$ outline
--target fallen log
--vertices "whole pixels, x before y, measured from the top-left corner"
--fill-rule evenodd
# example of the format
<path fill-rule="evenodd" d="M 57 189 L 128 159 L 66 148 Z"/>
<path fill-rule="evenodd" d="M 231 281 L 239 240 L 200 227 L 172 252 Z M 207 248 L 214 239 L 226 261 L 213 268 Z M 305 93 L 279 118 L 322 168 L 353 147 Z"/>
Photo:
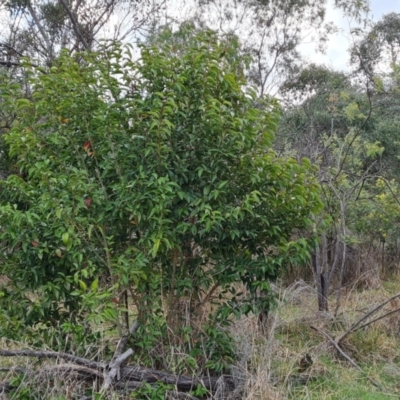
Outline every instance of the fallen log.
<path fill-rule="evenodd" d="M 158 382 L 173 385 L 180 391 L 189 391 L 201 385 L 211 392 L 215 391 L 218 386 L 218 381 L 222 376 L 209 376 L 207 375 L 198 377 L 194 376 L 177 375 L 136 365 L 130 366 L 127 365 L 120 368 L 120 379 L 112 383 L 118 387 L 137 388 L 139 384 L 144 382 L 154 384 Z M 109 364 L 96 362 L 79 357 L 79 364 L 71 362 L 52 365 L 45 368 L 47 373 L 65 373 L 75 371 L 82 378 L 89 379 L 104 378 Z M 18 357 L 55 358 L 60 360 L 65 359 L 77 359 L 75 356 L 65 357 L 66 353 L 43 351 L 17 350 L 8 350 L 0 349 L 0 356 L 7 357 Z M 233 377 L 227 374 L 224 378 L 225 384 L 234 389 Z"/>
<path fill-rule="evenodd" d="M 229 375 L 223 376 L 198 376 L 178 375 L 136 365 L 123 365 L 133 352 L 132 348 L 124 351 L 130 336 L 136 332 L 139 326 L 135 321 L 129 331 L 119 342 L 113 357 L 109 363 L 95 361 L 73 355 L 68 353 L 52 351 L 20 350 L 12 350 L 0 349 L 0 357 L 19 357 L 52 358 L 57 360 L 56 364 L 45 365 L 35 369 L 24 369 L 24 376 L 34 379 L 45 376 L 74 375 L 78 379 L 90 382 L 102 382 L 101 393 L 110 390 L 128 390 L 133 391 L 138 389 L 145 383 L 152 385 L 159 383 L 171 385 L 179 392 L 188 392 L 195 389 L 200 385 L 211 392 L 215 392 L 223 382 L 226 391 L 233 391 L 235 387 L 233 377 Z M 9 382 L 3 382 L 0 387 L 4 393 L 13 389 Z M 179 398 L 191 398 L 181 394 Z M 15 373 L 22 370 L 14 367 Z"/>

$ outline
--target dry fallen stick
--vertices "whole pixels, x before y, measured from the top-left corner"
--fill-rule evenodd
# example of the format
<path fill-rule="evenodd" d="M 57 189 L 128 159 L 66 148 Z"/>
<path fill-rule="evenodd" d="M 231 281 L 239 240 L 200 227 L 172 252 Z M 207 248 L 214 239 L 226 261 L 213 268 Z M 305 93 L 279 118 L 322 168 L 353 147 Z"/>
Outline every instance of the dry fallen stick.
<path fill-rule="evenodd" d="M 351 331 L 354 332 L 355 332 L 366 327 L 371 324 L 376 322 L 400 311 L 400 308 L 397 308 L 397 309 L 390 311 L 360 326 L 359 326 Z"/>
<path fill-rule="evenodd" d="M 133 350 L 129 349 L 124 353 L 122 353 L 128 342 L 130 336 L 133 336 L 139 328 L 139 324 L 138 321 L 134 321 L 134 322 L 129 329 L 129 332 L 120 339 L 113 357 L 109 365 L 109 370 L 104 380 L 101 390 L 102 393 L 109 389 L 114 379 L 118 375 L 118 380 L 120 380 L 120 376 L 119 371 L 121 365 L 129 356 L 133 354 Z"/>
<path fill-rule="evenodd" d="M 9 372 L 15 372 L 24 376 L 24 380 L 30 380 L 38 382 L 43 382 L 45 379 L 57 377 L 74 375 L 80 379 L 87 380 L 92 380 L 96 377 L 101 379 L 103 374 L 96 370 L 84 366 L 73 364 L 55 364 L 51 365 L 46 365 L 37 370 L 26 368 L 21 368 L 17 367 L 9 368 Z M 10 382 L 2 382 L 0 385 L 0 395 L 16 389 L 16 386 Z M 2 368 L 2 370 L 6 370 L 6 368 Z"/>
<path fill-rule="evenodd" d="M 27 371 L 26 375 L 39 377 L 42 374 L 50 375 L 55 374 L 65 374 L 72 373 L 77 374 L 78 378 L 86 380 L 96 380 L 100 378 L 104 379 L 101 391 L 104 392 L 110 389 L 114 382 L 114 388 L 136 390 L 145 383 L 153 385 L 158 382 L 173 385 L 179 394 L 180 398 L 192 398 L 178 392 L 187 392 L 200 385 L 211 392 L 214 392 L 219 386 L 222 376 L 193 376 L 177 375 L 136 365 L 132 366 L 122 365 L 127 358 L 134 352 L 131 348 L 122 353 L 128 342 L 130 336 L 135 334 L 140 325 L 135 321 L 130 328 L 128 333 L 120 339 L 113 357 L 109 364 L 101 362 L 92 361 L 81 357 L 77 357 L 67 353 L 48 351 L 14 350 L 0 350 L 0 357 L 30 357 L 64 359 L 70 363 L 51 365 L 47 366 L 39 370 Z M 234 390 L 235 387 L 232 376 L 223 376 L 224 381 L 228 390 Z M 5 383 L 3 390 L 8 390 L 9 385 Z M 85 399 L 93 398 L 85 396 Z"/>
<path fill-rule="evenodd" d="M 176 392 L 168 391 L 170 392 L 166 392 L 165 397 L 166 400 L 200 400 L 196 397 L 194 397 L 186 393 Z"/>
<path fill-rule="evenodd" d="M 326 337 L 340 354 L 348 361 L 368 379 L 372 384 L 383 392 L 385 392 L 384 388 L 378 383 L 376 382 L 365 373 L 360 366 L 345 353 L 340 347 L 337 341 L 336 341 L 327 333 L 321 329 L 313 326 L 310 326 L 310 328 L 316 331 Z"/>
<path fill-rule="evenodd" d="M 393 300 L 400 297 L 400 293 L 398 293 L 390 298 L 386 301 L 380 304 L 374 308 L 355 323 L 339 338 L 335 341 L 339 344 L 342 341 L 350 334 L 355 331 L 372 323 L 389 315 L 394 313 L 397 310 L 388 313 L 383 316 L 376 319 L 365 324 L 360 327 L 360 324 L 367 319 L 373 314 L 378 311 Z"/>
<path fill-rule="evenodd" d="M 115 359 L 111 362 L 109 367 L 110 369 L 105 378 L 101 389 L 101 393 L 102 393 L 108 389 L 109 389 L 113 381 L 119 370 L 120 366 L 129 356 L 133 354 L 133 350 L 132 349 L 128 349 L 127 351 Z"/>
<path fill-rule="evenodd" d="M 102 373 L 94 369 L 83 366 L 71 364 L 58 364 L 54 365 L 48 365 L 39 370 L 38 372 L 33 374 L 37 377 L 41 375 L 51 375 L 49 376 L 55 375 L 75 373 L 78 373 L 81 378 L 86 379 L 95 377 L 102 378 Z"/>
<path fill-rule="evenodd" d="M 144 382 L 151 384 L 155 384 L 159 382 L 172 385 L 179 391 L 186 392 L 192 390 L 200 385 L 211 392 L 217 390 L 221 376 L 191 376 L 170 374 L 166 372 L 138 366 L 124 366 L 120 367 L 121 379 L 116 382 L 115 387 L 122 389 L 130 389 L 134 390 L 141 386 Z M 67 359 L 73 361 L 79 361 L 79 364 L 72 368 L 73 363 L 63 364 L 58 364 L 46 367 L 46 373 L 50 375 L 53 373 L 78 373 L 80 378 L 87 380 L 89 379 L 93 380 L 101 378 L 104 378 L 107 367 L 106 363 L 95 362 L 68 354 L 49 351 L 11 350 L 0 350 L 0 356 L 4 356 L 9 357 L 16 356 L 63 359 Z M 232 376 L 226 375 L 223 379 L 228 390 L 234 390 L 235 385 Z M 26 375 L 37 375 L 41 371 L 26 371 Z M 88 368 L 79 368 L 80 365 Z"/>
<path fill-rule="evenodd" d="M 0 372 L 11 372 L 24 373 L 26 372 L 26 368 L 18 367 L 10 366 L 12 367 L 0 367 Z"/>
<path fill-rule="evenodd" d="M 0 356 L 5 357 L 17 357 L 21 356 L 25 357 L 48 358 L 65 359 L 79 365 L 87 366 L 87 367 L 95 369 L 104 369 L 106 366 L 106 364 L 89 360 L 81 357 L 79 357 L 66 353 L 51 351 L 42 351 L 20 350 L 6 350 L 0 349 Z"/>

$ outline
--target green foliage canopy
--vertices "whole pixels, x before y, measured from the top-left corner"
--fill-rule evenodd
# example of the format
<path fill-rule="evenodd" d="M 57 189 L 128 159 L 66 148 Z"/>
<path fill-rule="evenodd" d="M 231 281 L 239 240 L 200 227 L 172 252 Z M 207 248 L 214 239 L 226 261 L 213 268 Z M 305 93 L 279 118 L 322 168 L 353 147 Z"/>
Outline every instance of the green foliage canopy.
<path fill-rule="evenodd" d="M 6 277 L 0 293 L 0 330 L 2 335 L 13 336 L 21 324 L 33 327 L 40 322 L 47 327 L 88 318 L 88 313 L 103 319 L 110 318 L 120 325 L 118 305 L 121 293 L 128 293 L 143 323 L 153 310 L 162 315 L 174 314 L 177 299 L 189 298 L 193 313 L 218 287 L 221 305 L 237 310 L 240 303 L 247 312 L 257 298 L 268 292 L 268 283 L 285 263 L 306 260 L 310 243 L 304 239 L 293 240 L 293 233 L 310 225 L 310 215 L 321 208 L 317 185 L 309 172 L 310 164 L 277 157 L 270 147 L 279 117 L 279 108 L 273 99 L 261 100 L 236 77 L 223 55 L 226 43 L 221 44 L 212 32 L 197 35 L 185 51 L 177 55 L 165 44 L 161 47 L 143 46 L 140 61 L 132 61 L 129 48 L 104 44 L 103 53 L 71 57 L 65 52 L 50 70 L 41 73 L 32 68 L 30 74 L 32 98 L 18 98 L 5 82 L 0 88 L 17 117 L 12 129 L 6 136 L 6 141 L 19 172 L 0 182 L 0 242 L 3 248 L 0 254 L 1 274 Z M 252 296 L 235 298 L 234 284 L 243 281 Z"/>

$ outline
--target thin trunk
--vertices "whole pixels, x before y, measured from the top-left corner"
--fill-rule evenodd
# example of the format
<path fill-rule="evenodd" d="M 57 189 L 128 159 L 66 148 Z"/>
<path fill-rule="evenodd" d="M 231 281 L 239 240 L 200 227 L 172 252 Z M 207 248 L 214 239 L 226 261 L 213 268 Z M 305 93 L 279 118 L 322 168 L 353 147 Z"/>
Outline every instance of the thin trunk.
<path fill-rule="evenodd" d="M 51 60 L 53 56 L 52 46 L 49 38 L 37 15 L 30 2 L 29 0 L 27 3 L 27 8 L 39 31 L 46 45 L 46 49 Z"/>
<path fill-rule="evenodd" d="M 63 6 L 67 13 L 72 24 L 74 30 L 77 36 L 82 43 L 86 50 L 90 51 L 90 47 L 87 42 L 83 36 L 78 24 L 78 22 L 73 13 L 65 1 L 66 0 L 59 0 L 60 2 Z"/>
<path fill-rule="evenodd" d="M 327 292 L 325 282 L 325 278 L 323 273 L 321 270 L 319 262 L 319 247 L 317 247 L 316 252 L 312 255 L 312 259 L 313 269 L 314 269 L 317 288 L 318 298 L 318 311 L 328 312 L 328 305 Z"/>

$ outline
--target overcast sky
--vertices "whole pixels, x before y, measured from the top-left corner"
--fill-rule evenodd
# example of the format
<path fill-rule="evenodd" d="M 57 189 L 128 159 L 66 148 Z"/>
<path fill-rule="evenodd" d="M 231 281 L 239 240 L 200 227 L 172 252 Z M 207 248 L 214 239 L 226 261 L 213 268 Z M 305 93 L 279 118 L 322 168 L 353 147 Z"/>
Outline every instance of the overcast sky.
<path fill-rule="evenodd" d="M 333 68 L 343 70 L 348 68 L 349 55 L 347 50 L 352 40 L 350 33 L 349 35 L 350 27 L 356 27 L 355 22 L 344 18 L 340 11 L 331 9 L 327 19 L 334 21 L 336 25 L 341 27 L 342 31 L 332 37 L 328 44 L 326 54 L 316 54 L 314 50 L 314 45 L 310 44 L 306 44 L 302 45 L 302 52 L 308 57 L 310 61 L 318 63 L 324 63 Z M 400 13 L 400 0 L 370 0 L 371 15 L 375 21 L 378 21 L 382 16 L 391 12 L 395 12 Z"/>
<path fill-rule="evenodd" d="M 326 46 L 326 54 L 315 53 L 315 43 L 304 43 L 301 47 L 301 52 L 309 61 L 327 65 L 335 69 L 342 70 L 348 69 L 349 54 L 347 50 L 352 42 L 349 28 L 353 28 L 357 25 L 352 21 L 343 17 L 343 13 L 331 6 L 327 16 L 327 20 L 333 21 L 335 25 L 341 28 L 340 32 L 332 36 Z M 400 0 L 370 0 L 371 15 L 376 22 L 384 15 L 393 12 L 400 13 Z M 172 0 L 168 1 L 175 6 L 179 3 L 180 7 L 173 7 L 169 14 L 175 9 L 180 17 L 184 17 L 185 9 L 182 4 L 190 5 L 192 2 L 185 0 Z M 0 35 L 3 29 L 0 18 Z M 335 0 L 328 0 L 332 4 Z"/>

